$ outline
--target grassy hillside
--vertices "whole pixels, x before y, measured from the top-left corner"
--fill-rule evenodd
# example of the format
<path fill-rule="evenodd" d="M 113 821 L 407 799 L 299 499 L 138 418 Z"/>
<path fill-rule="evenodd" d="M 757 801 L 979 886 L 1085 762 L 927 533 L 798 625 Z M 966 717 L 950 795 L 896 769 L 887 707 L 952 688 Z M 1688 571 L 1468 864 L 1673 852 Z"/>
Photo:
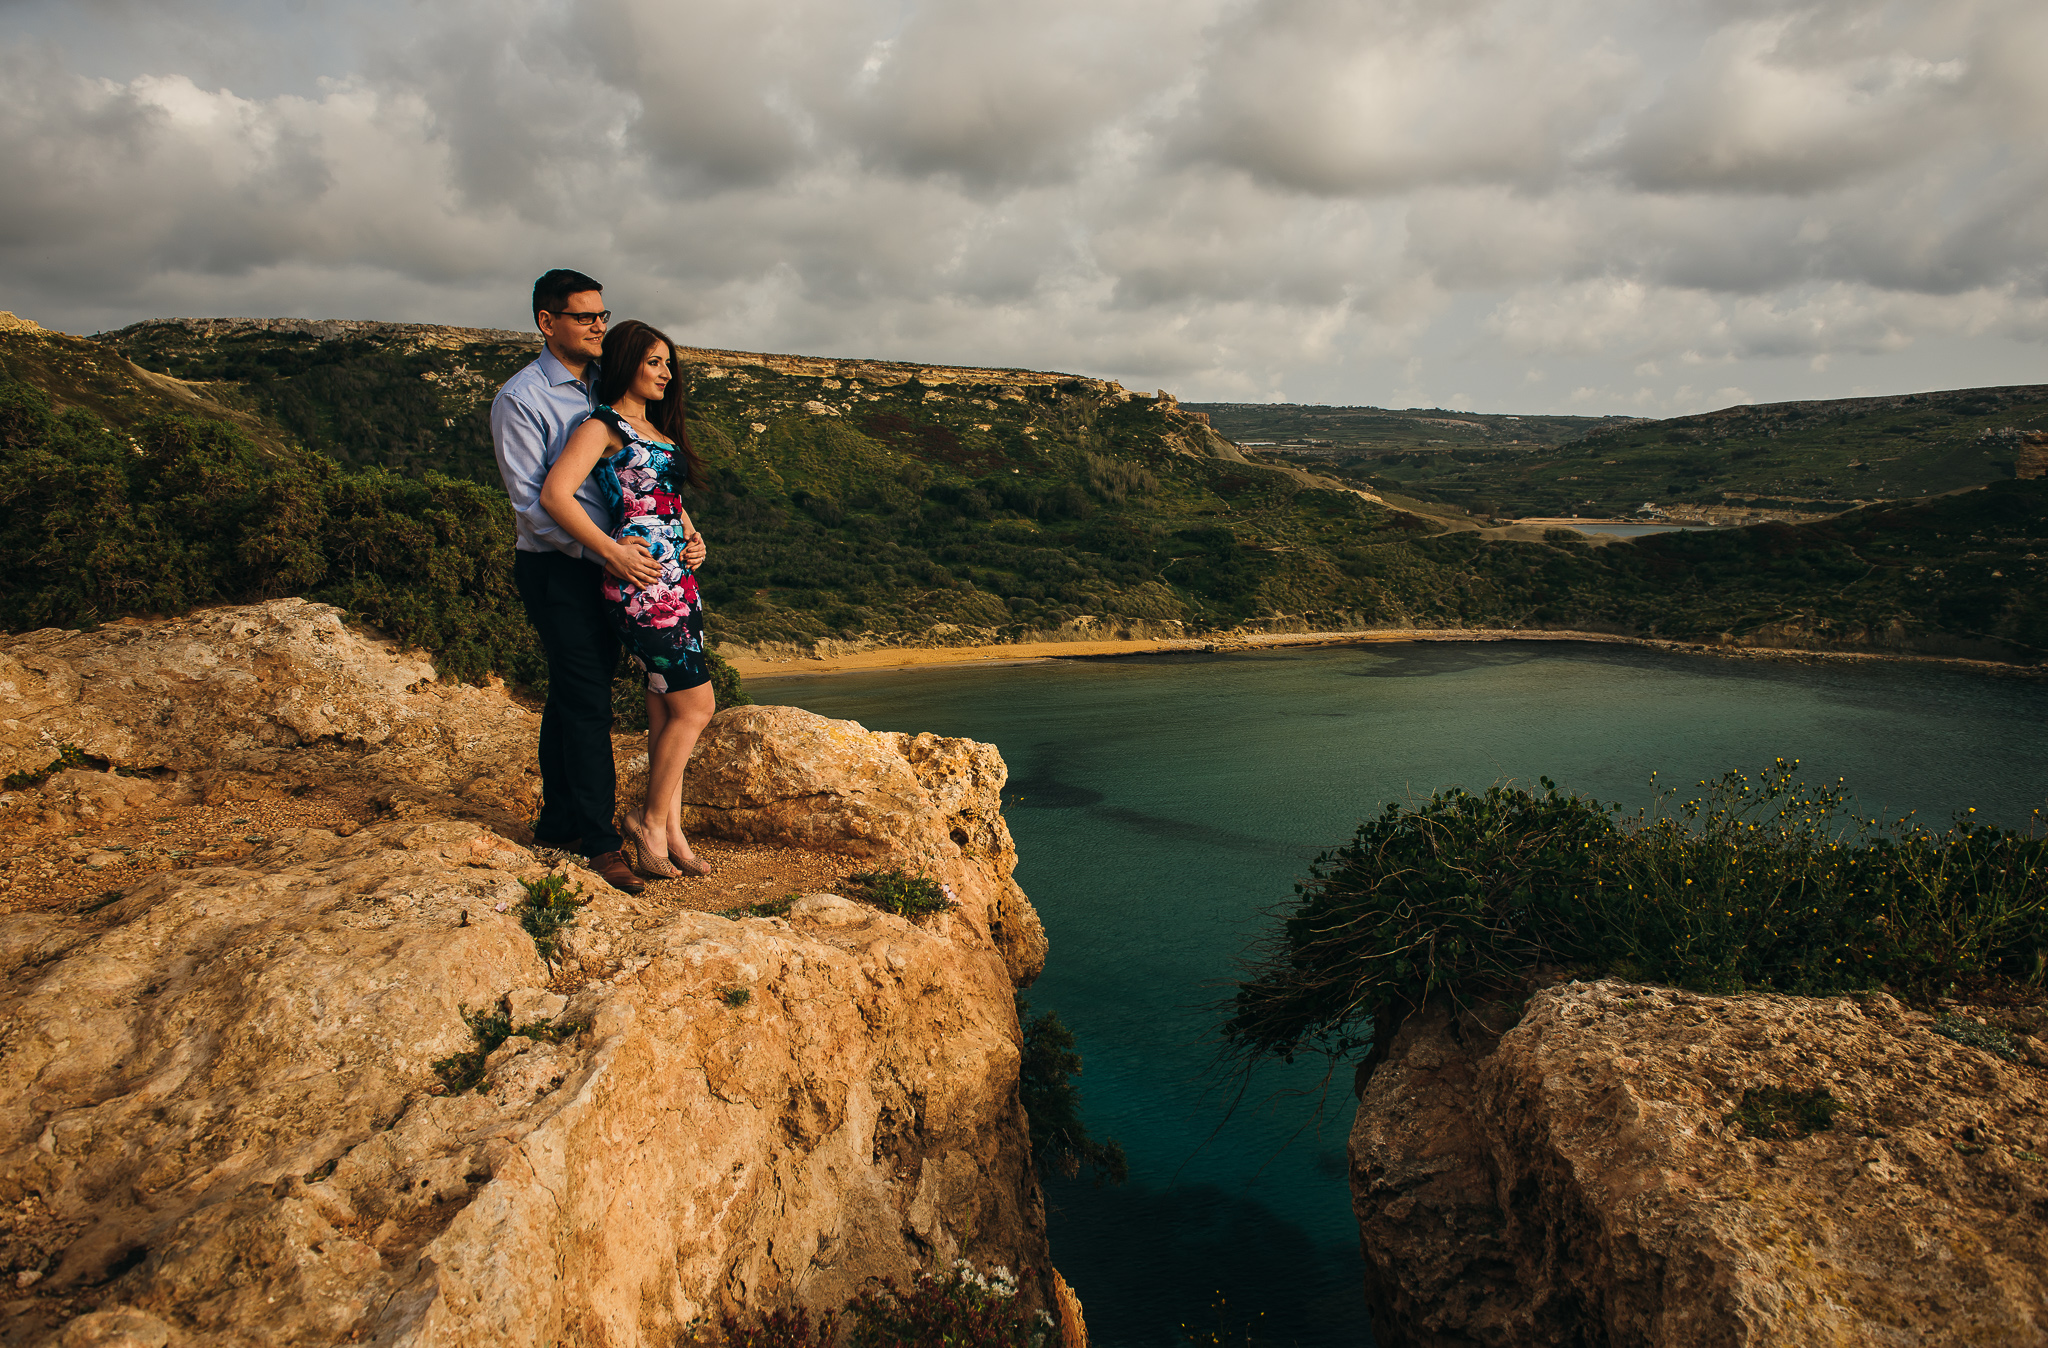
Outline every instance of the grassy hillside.
<path fill-rule="evenodd" d="M 714 549 L 703 576 L 715 638 L 730 643 L 846 641 L 956 643 L 1014 639 L 1062 628 L 1111 635 L 1255 627 L 1490 626 L 1583 627 L 1673 637 L 1968 652 L 2035 661 L 2048 649 L 2035 558 L 2048 542 L 2048 489 L 2034 481 L 1824 522 L 1592 546 L 1568 532 L 1509 541 L 1452 528 L 1295 467 L 1254 464 L 1177 403 L 1079 376 L 686 350 L 694 438 L 712 467 L 713 487 L 693 506 Z M 519 335 L 397 325 L 225 320 L 142 324 L 99 340 L 0 331 L 5 427 L 0 429 L 0 621 L 17 628 L 281 592 L 329 598 L 438 653 L 452 670 L 532 678 L 537 662 L 505 577 L 511 526 L 488 454 L 485 410 L 498 382 L 535 350 Z"/>
<path fill-rule="evenodd" d="M 1551 446 L 1632 422 L 1635 418 L 1470 413 L 1438 408 L 1399 410 L 1365 406 L 1223 403 L 1188 403 L 1187 409 L 1205 414 L 1219 432 L 1252 448 L 1271 448 L 1308 457 L 1341 462 L 1355 456 L 1368 460 L 1389 455 L 1444 453 L 1457 449 L 1529 448 Z"/>
<path fill-rule="evenodd" d="M 1202 405 L 1220 431 L 1235 438 L 1279 441 L 1268 453 L 1324 468 L 1370 488 L 1452 503 L 1481 514 L 1504 516 L 1633 515 L 1646 501 L 1683 516 L 1826 515 L 1866 503 L 1939 494 L 2010 477 L 2020 434 L 2048 428 L 2048 384 L 1738 407 L 1661 421 L 1616 418 L 1509 417 L 1441 411 Z"/>

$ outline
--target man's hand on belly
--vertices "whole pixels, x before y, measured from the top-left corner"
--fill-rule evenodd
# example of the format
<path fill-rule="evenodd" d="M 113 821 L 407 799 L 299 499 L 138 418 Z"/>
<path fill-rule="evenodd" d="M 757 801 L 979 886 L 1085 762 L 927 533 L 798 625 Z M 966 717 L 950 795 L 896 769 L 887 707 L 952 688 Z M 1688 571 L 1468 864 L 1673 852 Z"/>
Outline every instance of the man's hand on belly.
<path fill-rule="evenodd" d="M 643 588 L 659 580 L 662 572 L 661 564 L 652 557 L 645 539 L 633 534 L 617 540 L 619 552 L 607 562 L 606 569 L 609 574 L 618 579 Z"/>

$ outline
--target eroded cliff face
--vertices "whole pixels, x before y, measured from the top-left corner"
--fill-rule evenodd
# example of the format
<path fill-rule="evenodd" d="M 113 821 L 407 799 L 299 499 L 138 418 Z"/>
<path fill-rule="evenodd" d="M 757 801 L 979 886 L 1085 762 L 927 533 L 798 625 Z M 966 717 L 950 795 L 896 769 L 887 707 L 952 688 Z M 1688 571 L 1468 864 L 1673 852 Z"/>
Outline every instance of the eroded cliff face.
<path fill-rule="evenodd" d="M 1379 1341 L 1391 1345 L 1638 1345 L 2037 1344 L 2048 1340 L 2048 1085 L 2043 1070 L 1933 1033 L 1934 1020 L 1888 999 L 1717 998 L 1606 981 L 1553 986 L 1529 1000 L 1412 1017 L 1367 1085 L 1350 1139 L 1351 1178 Z M 1749 1088 L 1823 1089 L 1843 1107 L 1825 1131 L 1756 1136 L 1735 1117 Z"/>
<path fill-rule="evenodd" d="M 13 1300 L 0 1307 L 0 1342 L 27 1344 L 672 1344 L 693 1322 L 743 1308 L 838 1306 L 872 1278 L 909 1279 L 958 1258 L 1050 1273 L 1017 1082 L 1019 1035 L 1011 992 L 1043 961 L 1043 933 L 1010 874 L 1015 858 L 998 810 L 1004 767 L 990 747 L 929 736 L 880 735 L 788 708 L 742 708 L 714 720 L 688 782 L 694 829 L 927 873 L 952 885 L 961 906 L 919 925 L 823 892 L 800 899 L 785 918 L 730 919 L 620 894 L 573 866 L 552 868 L 591 898 L 551 966 L 518 920 L 520 902 L 551 865 L 478 817 L 530 802 L 533 717 L 494 690 L 452 688 L 317 605 L 286 601 L 166 623 L 10 638 L 0 645 L 0 737 L 12 771 L 45 765 L 64 744 L 156 777 L 70 771 L 7 802 L 20 818 L 63 812 L 89 833 L 94 819 L 249 783 L 353 772 L 407 806 L 355 831 L 289 829 L 232 861 L 165 870 L 124 886 L 88 910 L 43 910 L 16 893 L 0 926 L 0 1242 Z M 581 1031 L 511 1036 L 488 1059 L 479 1089 L 450 1094 L 432 1065 L 475 1045 L 461 1012 L 510 1006 L 514 1019 Z"/>

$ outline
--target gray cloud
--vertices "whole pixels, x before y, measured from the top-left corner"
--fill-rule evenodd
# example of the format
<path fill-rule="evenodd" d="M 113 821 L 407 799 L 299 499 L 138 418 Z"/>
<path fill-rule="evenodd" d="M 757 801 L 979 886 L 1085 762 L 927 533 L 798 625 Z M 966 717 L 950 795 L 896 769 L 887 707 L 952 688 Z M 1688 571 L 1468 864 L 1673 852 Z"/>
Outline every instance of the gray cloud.
<path fill-rule="evenodd" d="M 2035 0 L 1969 0 L 1922 14 L 1868 0 L 1658 6 L 1650 0 L 957 0 L 541 0 L 328 6 L 316 27 L 233 0 L 150 6 L 17 0 L 20 36 L 0 53 L 0 266 L 7 305 L 59 324 L 95 326 L 182 309 L 520 324 L 523 287 L 546 265 L 578 265 L 607 280 L 612 301 L 706 344 L 1082 368 L 1226 396 L 1442 397 L 1463 388 L 1495 407 L 1571 395 L 1530 362 L 1570 362 L 1586 394 L 1665 406 L 1775 381 L 1830 393 L 1829 357 L 1912 384 L 1920 357 L 1967 350 L 2002 370 L 2036 366 L 2048 319 L 2048 88 L 2037 75 L 2048 19 Z M 94 26 L 119 19 L 161 35 L 79 59 Z M 202 61 L 203 31 L 232 18 L 241 27 Z"/>

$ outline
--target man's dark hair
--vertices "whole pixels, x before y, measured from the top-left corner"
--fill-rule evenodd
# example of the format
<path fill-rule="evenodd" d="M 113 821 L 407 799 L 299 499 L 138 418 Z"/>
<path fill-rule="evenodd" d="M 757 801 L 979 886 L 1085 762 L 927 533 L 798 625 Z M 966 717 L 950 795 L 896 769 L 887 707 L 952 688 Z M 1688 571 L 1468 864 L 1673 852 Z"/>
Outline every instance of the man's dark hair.
<path fill-rule="evenodd" d="M 536 318 L 542 312 L 558 312 L 569 296 L 586 291 L 602 291 L 602 284 L 579 271 L 558 268 L 546 272 L 535 283 L 533 291 L 533 312 Z"/>

